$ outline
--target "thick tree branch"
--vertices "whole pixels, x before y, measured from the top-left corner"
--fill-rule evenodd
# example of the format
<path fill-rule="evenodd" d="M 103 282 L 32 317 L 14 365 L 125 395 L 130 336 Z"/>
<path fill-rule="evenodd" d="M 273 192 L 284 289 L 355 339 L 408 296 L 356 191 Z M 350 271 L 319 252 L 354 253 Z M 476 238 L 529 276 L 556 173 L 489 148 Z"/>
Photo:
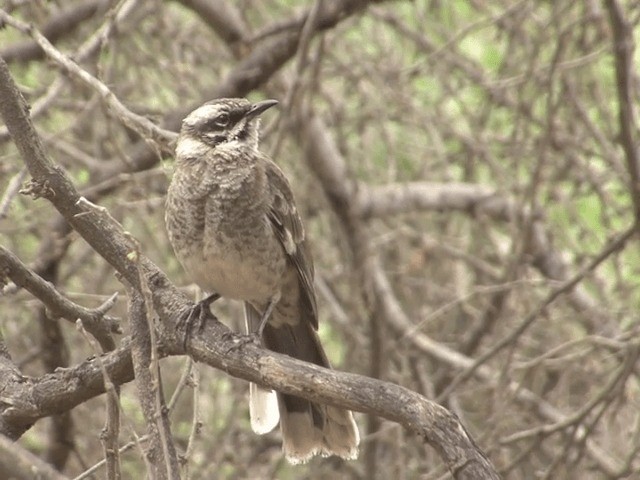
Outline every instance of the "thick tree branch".
<path fill-rule="evenodd" d="M 0 389 L 3 393 L 0 404 L 0 432 L 14 440 L 18 438 L 38 420 L 51 415 L 63 413 L 88 400 L 105 392 L 102 367 L 113 383 L 117 385 L 131 381 L 133 377 L 133 370 L 128 342 L 123 342 L 124 346 L 100 357 L 100 360 L 93 358 L 69 369 L 64 369 L 36 378 L 23 377 L 18 374 L 6 375 L 6 369 L 2 368 L 3 374 L 0 378 Z"/>
<path fill-rule="evenodd" d="M 216 322 L 207 322 L 206 334 L 195 337 L 191 342 L 191 354 L 195 360 L 222 369 L 235 376 L 256 381 L 272 388 L 323 403 L 333 404 L 353 410 L 377 415 L 399 423 L 411 432 L 420 436 L 436 450 L 456 479 L 499 479 L 490 462 L 476 445 L 456 416 L 444 408 L 430 401 L 423 396 L 403 387 L 360 375 L 330 370 L 296 360 L 288 356 L 267 352 L 251 344 L 229 350 L 228 342 L 219 342 L 218 338 L 223 338 L 227 328 Z"/>

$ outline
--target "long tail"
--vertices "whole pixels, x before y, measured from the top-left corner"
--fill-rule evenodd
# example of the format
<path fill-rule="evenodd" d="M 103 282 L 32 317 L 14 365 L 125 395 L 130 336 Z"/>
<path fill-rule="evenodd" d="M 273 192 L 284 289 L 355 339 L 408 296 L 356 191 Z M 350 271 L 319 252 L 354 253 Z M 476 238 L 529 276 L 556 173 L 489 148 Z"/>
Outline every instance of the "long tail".
<path fill-rule="evenodd" d="M 286 458 L 293 464 L 304 463 L 317 454 L 324 456 L 336 455 L 346 459 L 354 459 L 358 456 L 359 433 L 351 412 L 340 408 L 315 403 L 299 397 L 278 393 L 252 385 L 250 391 L 250 408 L 252 429 L 257 433 L 265 433 L 273 428 L 277 422 L 279 413 L 281 429 L 283 437 L 283 448 Z M 304 318 L 300 318 L 296 325 L 284 324 L 274 328 L 279 322 L 269 322 L 263 331 L 263 340 L 268 349 L 325 367 L 331 368 L 311 322 Z M 251 305 L 245 304 L 246 319 L 248 328 L 259 324 L 260 315 Z M 275 395 L 277 395 L 278 411 L 273 408 Z"/>

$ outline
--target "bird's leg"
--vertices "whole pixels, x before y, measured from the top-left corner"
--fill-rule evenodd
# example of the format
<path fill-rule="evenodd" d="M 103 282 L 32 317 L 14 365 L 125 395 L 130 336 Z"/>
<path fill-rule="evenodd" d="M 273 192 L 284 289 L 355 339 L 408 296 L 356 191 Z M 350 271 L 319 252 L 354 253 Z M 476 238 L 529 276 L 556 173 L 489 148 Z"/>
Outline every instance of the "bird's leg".
<path fill-rule="evenodd" d="M 204 326 L 204 324 L 210 305 L 220 298 L 219 293 L 213 293 L 198 302 L 191 308 L 179 320 L 177 326 L 178 330 L 184 328 L 185 332 L 183 342 L 183 346 L 186 350 L 187 341 L 195 326 L 197 331 L 200 332 Z"/>
<path fill-rule="evenodd" d="M 279 300 L 279 296 L 275 297 L 272 297 L 269 302 L 262 315 L 259 326 L 253 334 L 257 337 L 258 340 L 261 340 L 263 332 L 269 320 L 275 306 Z"/>
<path fill-rule="evenodd" d="M 271 298 L 267 306 L 262 314 L 258 328 L 241 337 L 239 340 L 235 340 L 236 343 L 228 350 L 231 351 L 241 347 L 249 343 L 253 343 L 259 346 L 262 346 L 262 334 L 270 318 L 274 308 L 280 299 L 279 295 Z"/>
<path fill-rule="evenodd" d="M 206 318 L 206 314 L 211 311 L 209 309 L 211 304 L 218 300 L 221 296 L 217 293 L 211 293 L 203 299 L 198 302 L 195 307 L 199 310 L 197 320 L 198 332 L 202 330 Z"/>

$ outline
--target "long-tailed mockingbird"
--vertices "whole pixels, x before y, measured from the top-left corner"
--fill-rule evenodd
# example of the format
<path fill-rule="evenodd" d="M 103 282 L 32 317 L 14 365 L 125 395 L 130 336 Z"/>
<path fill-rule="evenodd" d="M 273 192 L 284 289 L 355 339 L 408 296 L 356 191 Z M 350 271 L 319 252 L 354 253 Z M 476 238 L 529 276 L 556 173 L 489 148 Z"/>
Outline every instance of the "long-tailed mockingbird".
<path fill-rule="evenodd" d="M 204 290 L 224 297 L 243 301 L 247 332 L 257 334 L 268 349 L 326 367 L 330 366 L 317 334 L 318 320 L 313 277 L 313 264 L 289 182 L 276 164 L 258 149 L 260 113 L 277 104 L 273 99 L 251 104 L 247 99 L 218 99 L 202 105 L 184 118 L 176 149 L 176 169 L 168 191 L 165 219 L 170 241 L 179 260 L 193 280 Z M 250 413 L 252 429 L 261 434 L 272 430 L 280 419 L 285 456 L 293 463 L 305 462 L 314 455 L 337 455 L 346 459 L 354 459 L 358 454 L 359 433 L 350 411 L 316 403 L 297 397 L 280 393 L 250 384 Z"/>

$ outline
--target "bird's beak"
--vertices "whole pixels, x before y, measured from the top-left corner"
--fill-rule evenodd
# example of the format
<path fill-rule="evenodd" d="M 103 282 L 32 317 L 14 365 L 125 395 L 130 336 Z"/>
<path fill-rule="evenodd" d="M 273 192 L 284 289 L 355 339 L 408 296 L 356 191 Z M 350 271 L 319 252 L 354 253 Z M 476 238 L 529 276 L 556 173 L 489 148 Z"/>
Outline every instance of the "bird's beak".
<path fill-rule="evenodd" d="M 250 119 L 255 117 L 259 115 L 268 109 L 280 103 L 276 100 L 263 100 L 265 101 L 258 102 L 252 105 L 245 115 L 245 118 Z"/>

